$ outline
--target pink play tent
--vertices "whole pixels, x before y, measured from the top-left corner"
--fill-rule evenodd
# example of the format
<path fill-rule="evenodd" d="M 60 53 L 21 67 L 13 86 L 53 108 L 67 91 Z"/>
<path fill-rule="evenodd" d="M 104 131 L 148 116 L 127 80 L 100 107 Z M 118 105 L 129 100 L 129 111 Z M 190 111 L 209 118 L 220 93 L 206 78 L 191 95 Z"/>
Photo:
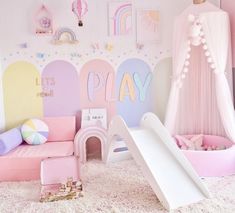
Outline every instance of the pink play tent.
<path fill-rule="evenodd" d="M 235 142 L 235 121 L 232 94 L 232 78 L 231 55 L 230 31 L 228 14 L 215 6 L 208 2 L 198 4 L 192 4 L 176 19 L 174 29 L 173 52 L 173 68 L 172 85 L 167 110 L 165 121 L 166 126 L 172 135 L 181 135 L 198 134 L 224 136 Z"/>

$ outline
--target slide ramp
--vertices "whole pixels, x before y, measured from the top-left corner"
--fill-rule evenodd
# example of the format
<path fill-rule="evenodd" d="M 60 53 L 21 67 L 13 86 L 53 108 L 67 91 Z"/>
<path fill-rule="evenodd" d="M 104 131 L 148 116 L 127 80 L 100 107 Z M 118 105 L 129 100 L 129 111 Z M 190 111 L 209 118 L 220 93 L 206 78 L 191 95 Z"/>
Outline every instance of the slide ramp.
<path fill-rule="evenodd" d="M 174 140 L 156 116 L 152 113 L 146 113 L 142 119 L 139 128 L 130 129 L 126 125 L 124 121 L 121 117 L 117 116 L 111 121 L 110 128 L 108 134 L 108 141 L 106 161 L 109 162 L 109 157 L 112 153 L 112 142 L 115 136 L 121 136 L 124 140 L 133 157 L 142 170 L 151 187 L 164 207 L 169 210 L 200 201 L 210 196 L 208 191 L 201 181 L 200 177 L 196 173 L 189 162 L 174 142 Z"/>

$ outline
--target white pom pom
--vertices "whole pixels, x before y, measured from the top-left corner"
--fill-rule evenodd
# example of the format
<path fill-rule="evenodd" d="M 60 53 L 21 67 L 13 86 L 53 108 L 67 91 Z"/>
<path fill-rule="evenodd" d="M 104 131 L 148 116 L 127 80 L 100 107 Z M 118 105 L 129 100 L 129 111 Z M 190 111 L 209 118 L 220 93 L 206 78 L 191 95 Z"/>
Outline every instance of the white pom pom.
<path fill-rule="evenodd" d="M 189 14 L 188 17 L 188 21 L 190 22 L 194 22 L 195 20 L 195 16 L 191 14 Z"/>
<path fill-rule="evenodd" d="M 215 64 L 211 64 L 210 68 L 211 67 L 213 69 L 217 68 L 216 67 Z"/>
<path fill-rule="evenodd" d="M 187 50 L 187 52 L 190 52 L 191 51 L 191 47 L 188 47 Z"/>
<path fill-rule="evenodd" d="M 186 66 L 183 70 L 184 73 L 188 73 L 189 70 Z"/>
<path fill-rule="evenodd" d="M 207 50 L 208 48 L 207 44 L 206 46 L 205 44 L 203 47 L 204 50 Z"/>
<path fill-rule="evenodd" d="M 184 66 L 185 64 L 185 67 L 189 66 L 190 62 L 189 64 L 189 61 L 185 61 Z"/>
<path fill-rule="evenodd" d="M 183 79 L 185 79 L 186 75 L 184 74 L 182 74 L 181 77 Z"/>
<path fill-rule="evenodd" d="M 200 41 L 204 44 L 206 43 L 206 39 L 204 38 Z"/>
<path fill-rule="evenodd" d="M 206 51 L 205 54 L 207 57 L 210 56 L 210 52 L 208 51 Z"/>
<path fill-rule="evenodd" d="M 200 31 L 201 27 L 197 25 L 193 25 L 190 30 L 190 36 L 192 37 L 196 37 L 200 35 Z"/>
<path fill-rule="evenodd" d="M 190 54 L 187 54 L 186 57 L 186 59 L 189 59 L 190 58 Z"/>
<path fill-rule="evenodd" d="M 201 43 L 201 38 L 199 37 L 194 37 L 192 41 L 192 45 L 195 46 L 199 46 Z"/>
<path fill-rule="evenodd" d="M 208 57 L 207 61 L 208 63 L 212 63 L 212 58 L 210 57 Z"/>

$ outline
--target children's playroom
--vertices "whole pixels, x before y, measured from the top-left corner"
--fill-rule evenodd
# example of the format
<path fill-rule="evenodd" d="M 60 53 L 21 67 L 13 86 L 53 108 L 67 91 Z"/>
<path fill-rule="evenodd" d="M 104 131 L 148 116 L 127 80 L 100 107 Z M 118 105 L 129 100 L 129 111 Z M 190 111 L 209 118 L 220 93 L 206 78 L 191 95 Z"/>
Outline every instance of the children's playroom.
<path fill-rule="evenodd" d="M 235 72 L 235 5 L 233 0 L 60 0 L 0 0 L 0 181 L 0 213 L 78 213 L 153 213 L 157 212 L 194 213 L 235 213 L 235 115 L 234 110 Z"/>

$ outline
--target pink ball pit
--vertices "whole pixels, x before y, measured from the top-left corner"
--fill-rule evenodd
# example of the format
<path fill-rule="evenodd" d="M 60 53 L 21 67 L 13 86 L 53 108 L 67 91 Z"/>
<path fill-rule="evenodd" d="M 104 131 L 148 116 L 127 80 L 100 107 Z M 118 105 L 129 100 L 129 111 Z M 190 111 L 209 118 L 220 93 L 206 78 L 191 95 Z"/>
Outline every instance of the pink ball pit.
<path fill-rule="evenodd" d="M 231 175 L 235 174 L 235 144 L 229 140 L 223 137 L 217 136 L 208 135 L 204 135 L 204 144 L 207 145 L 221 146 L 222 145 L 226 146 L 226 149 L 222 150 L 205 151 L 185 150 L 181 150 L 191 163 L 194 168 L 201 177 L 219 177 L 224 176 Z"/>

